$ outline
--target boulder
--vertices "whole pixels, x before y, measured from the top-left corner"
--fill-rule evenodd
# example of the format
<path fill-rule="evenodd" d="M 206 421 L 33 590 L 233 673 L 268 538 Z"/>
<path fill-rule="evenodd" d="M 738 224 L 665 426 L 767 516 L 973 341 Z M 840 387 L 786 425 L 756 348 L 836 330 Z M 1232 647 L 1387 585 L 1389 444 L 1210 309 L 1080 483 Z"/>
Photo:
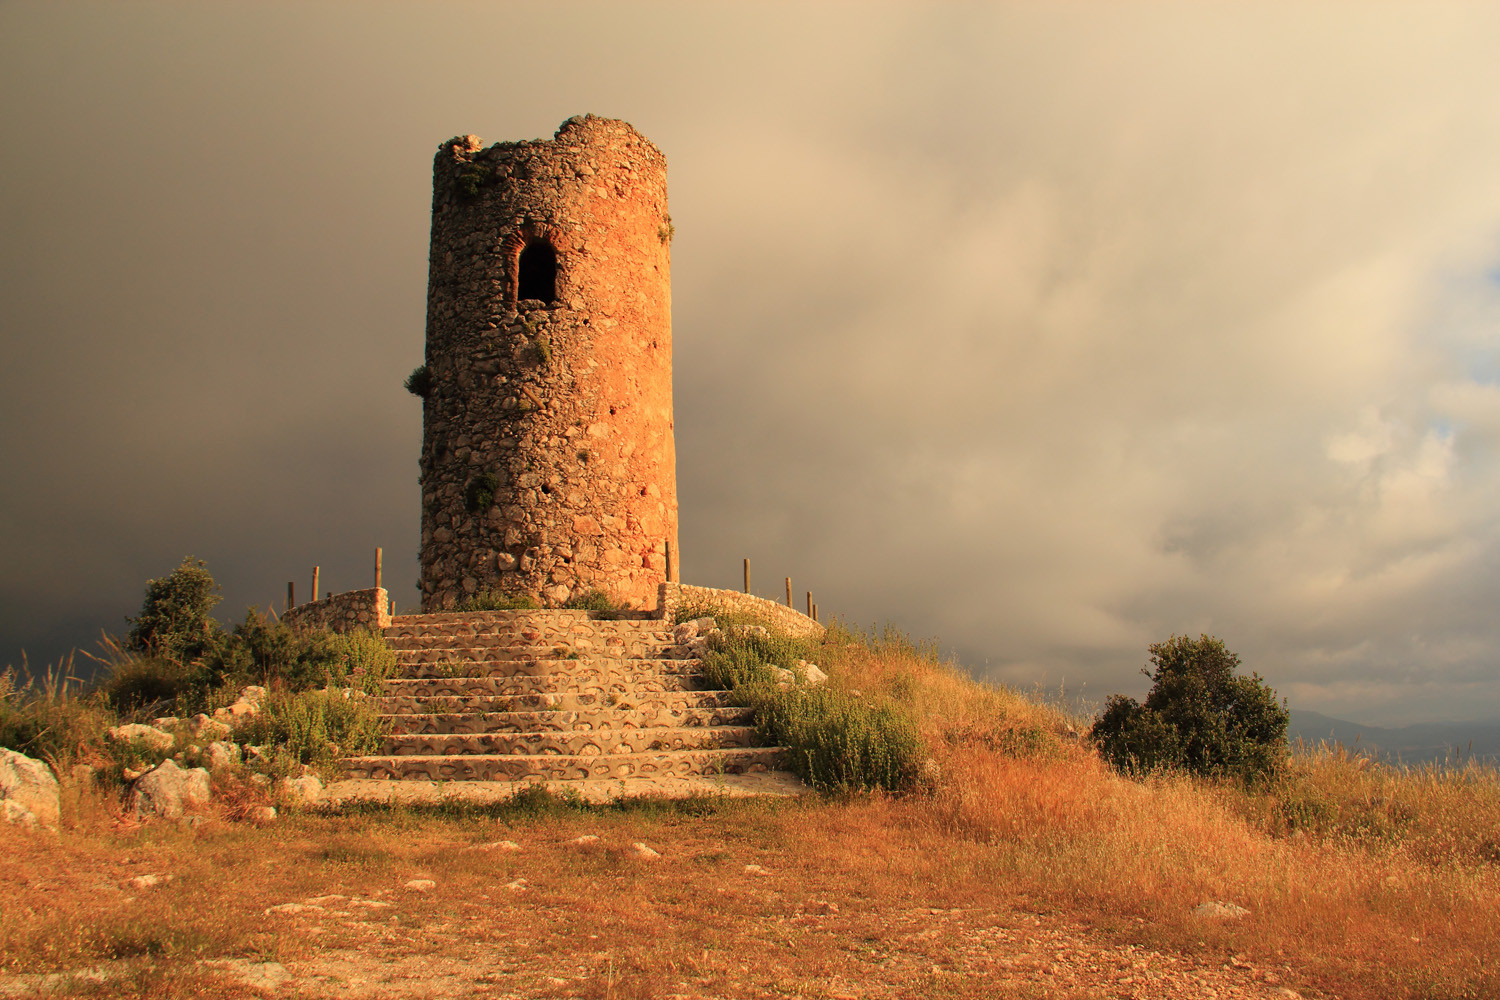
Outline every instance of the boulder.
<path fill-rule="evenodd" d="M 828 679 L 828 675 L 816 665 L 804 660 L 797 660 L 797 667 L 805 682 L 810 685 L 815 685 L 823 683 Z"/>
<path fill-rule="evenodd" d="M 155 727 L 142 724 L 128 724 L 110 728 L 107 732 L 109 739 L 119 742 L 141 742 L 154 750 L 169 750 L 175 745 L 175 737 L 171 734 Z"/>
<path fill-rule="evenodd" d="M 296 804 L 307 805 L 315 804 L 323 798 L 323 784 L 316 776 L 309 774 L 296 778 L 283 778 L 277 785 L 278 790 L 282 795 Z"/>
<path fill-rule="evenodd" d="M 266 687 L 253 685 L 242 689 L 234 702 L 227 707 L 217 709 L 214 714 L 215 719 L 223 722 L 257 715 L 266 693 Z"/>
<path fill-rule="evenodd" d="M 0 803 L 4 803 L 4 820 L 29 827 L 38 825 L 50 829 L 57 829 L 60 817 L 60 800 L 58 783 L 50 767 L 43 762 L 9 749 L 0 749 Z"/>
<path fill-rule="evenodd" d="M 156 817 L 174 819 L 181 817 L 188 810 L 206 805 L 210 798 L 209 772 L 203 768 L 184 769 L 169 759 L 139 778 L 131 790 L 127 807 L 136 816 L 142 818 Z"/>
<path fill-rule="evenodd" d="M 1210 900 L 1199 905 L 1193 911 L 1193 916 L 1198 920 L 1220 921 L 1240 919 L 1249 914 L 1249 910 L 1232 903 L 1215 900 Z"/>
<path fill-rule="evenodd" d="M 238 764 L 240 760 L 240 749 L 238 745 L 232 742 L 222 741 L 216 741 L 208 745 L 207 753 L 210 770 L 218 770 Z"/>
<path fill-rule="evenodd" d="M 212 741 L 221 740 L 229 735 L 231 731 L 230 726 L 221 720 L 215 719 L 203 713 L 199 713 L 190 722 L 193 738 Z"/>

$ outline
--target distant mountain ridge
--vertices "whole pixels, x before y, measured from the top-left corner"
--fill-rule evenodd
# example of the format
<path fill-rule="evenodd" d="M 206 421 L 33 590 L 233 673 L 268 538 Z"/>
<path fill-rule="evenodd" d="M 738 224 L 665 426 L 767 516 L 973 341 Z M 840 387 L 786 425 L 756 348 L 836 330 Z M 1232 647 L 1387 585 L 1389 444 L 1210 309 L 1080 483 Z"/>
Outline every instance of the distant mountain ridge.
<path fill-rule="evenodd" d="M 1349 749 L 1366 750 L 1386 761 L 1416 765 L 1470 758 L 1491 763 L 1500 763 L 1500 718 L 1458 723 L 1426 723 L 1394 728 L 1387 728 L 1357 724 L 1311 711 L 1292 709 L 1287 739 L 1294 745 L 1300 740 L 1313 748 L 1321 742 L 1339 742 Z"/>

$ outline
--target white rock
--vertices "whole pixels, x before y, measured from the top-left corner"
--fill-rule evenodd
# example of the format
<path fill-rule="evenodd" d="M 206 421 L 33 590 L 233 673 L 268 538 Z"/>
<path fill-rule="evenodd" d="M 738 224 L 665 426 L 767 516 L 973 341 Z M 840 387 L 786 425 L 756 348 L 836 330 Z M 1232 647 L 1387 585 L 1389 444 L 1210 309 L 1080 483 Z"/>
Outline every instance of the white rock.
<path fill-rule="evenodd" d="M 292 902 L 269 907 L 264 911 L 267 916 L 273 913 L 292 914 L 307 912 L 323 912 L 325 908 L 317 905 Z"/>
<path fill-rule="evenodd" d="M 784 689 L 790 687 L 795 681 L 795 674 L 791 671 L 784 668 L 772 666 L 770 669 L 776 683 Z"/>
<path fill-rule="evenodd" d="M 239 763 L 241 754 L 239 746 L 233 742 L 223 741 L 216 741 L 209 744 L 207 752 L 210 770 L 219 770 Z"/>
<path fill-rule="evenodd" d="M 109 739 L 121 742 L 131 742 L 138 741 L 155 750 L 166 750 L 175 746 L 175 738 L 172 734 L 144 724 L 129 724 L 110 728 L 107 732 Z"/>
<path fill-rule="evenodd" d="M 717 623 L 715 618 L 707 616 L 692 620 L 689 624 L 693 625 L 700 634 L 716 628 Z"/>
<path fill-rule="evenodd" d="M 15 825 L 29 830 L 36 829 L 39 825 L 35 816 L 27 809 L 14 800 L 4 798 L 0 803 L 0 821 Z"/>
<path fill-rule="evenodd" d="M 323 795 L 323 786 L 320 780 L 314 775 L 309 774 L 296 778 L 283 778 L 277 785 L 279 792 L 297 804 L 306 805 L 314 804 L 320 801 Z"/>
<path fill-rule="evenodd" d="M 692 622 L 686 622 L 676 626 L 673 631 L 673 638 L 675 643 L 684 644 L 689 642 L 697 637 L 698 631 L 696 624 Z"/>
<path fill-rule="evenodd" d="M 428 879 L 414 879 L 407 882 L 404 887 L 408 890 L 419 892 L 425 892 L 435 887 L 435 881 Z"/>
<path fill-rule="evenodd" d="M 634 855 L 643 859 L 656 859 L 661 857 L 660 853 L 654 850 L 642 842 L 636 842 L 631 845 L 631 850 Z"/>
<path fill-rule="evenodd" d="M 506 884 L 505 888 L 512 891 L 520 891 L 527 888 L 527 880 L 523 878 L 520 878 L 510 883 Z"/>
<path fill-rule="evenodd" d="M 490 852 L 494 851 L 509 852 L 520 851 L 520 846 L 513 841 L 507 840 L 468 846 L 465 850 L 477 852 Z"/>
<path fill-rule="evenodd" d="M 200 713 L 191 720 L 191 731 L 195 739 L 214 741 L 221 740 L 229 735 L 231 731 L 231 727 L 222 721 L 212 718 L 205 714 Z"/>
<path fill-rule="evenodd" d="M 246 815 L 247 820 L 258 825 L 266 824 L 274 821 L 277 817 L 277 810 L 271 806 L 258 806 L 250 809 Z"/>
<path fill-rule="evenodd" d="M 156 728 L 164 730 L 174 728 L 181 722 L 177 717 L 161 717 L 152 720 L 151 725 Z"/>
<path fill-rule="evenodd" d="M 145 889 L 159 885 L 171 879 L 171 875 L 161 876 L 154 874 L 147 874 L 129 879 L 131 885 L 138 889 Z"/>
<path fill-rule="evenodd" d="M 277 992 L 282 985 L 292 979 L 291 973 L 281 964 L 274 962 L 256 962 L 240 959 L 222 961 L 214 963 L 247 986 L 262 992 L 271 993 Z"/>
<path fill-rule="evenodd" d="M 1201 920 L 1228 920 L 1239 919 L 1249 914 L 1249 910 L 1232 903 L 1222 901 L 1212 900 L 1203 903 L 1196 907 L 1193 912 L 1194 917 Z"/>
<path fill-rule="evenodd" d="M 597 835 L 585 834 L 568 842 L 574 845 L 584 845 L 596 843 L 601 839 Z"/>
<path fill-rule="evenodd" d="M 815 685 L 823 683 L 828 679 L 828 675 L 816 665 L 804 660 L 798 660 L 797 665 L 805 682 L 810 685 Z"/>
<path fill-rule="evenodd" d="M 203 768 L 183 769 L 169 759 L 142 776 L 135 783 L 130 794 L 128 808 L 137 817 L 179 818 L 188 810 L 206 805 L 210 798 L 209 772 Z"/>
<path fill-rule="evenodd" d="M 29 827 L 36 825 L 56 830 L 60 819 L 60 799 L 58 782 L 50 767 L 43 762 L 9 749 L 0 749 L 0 802 L 12 804 L 5 808 L 5 820 Z M 31 818 L 29 823 L 20 813 L 24 813 Z"/>
<path fill-rule="evenodd" d="M 761 866 L 754 864 L 748 864 L 744 866 L 744 871 L 749 874 L 761 877 L 769 875 L 769 872 Z"/>

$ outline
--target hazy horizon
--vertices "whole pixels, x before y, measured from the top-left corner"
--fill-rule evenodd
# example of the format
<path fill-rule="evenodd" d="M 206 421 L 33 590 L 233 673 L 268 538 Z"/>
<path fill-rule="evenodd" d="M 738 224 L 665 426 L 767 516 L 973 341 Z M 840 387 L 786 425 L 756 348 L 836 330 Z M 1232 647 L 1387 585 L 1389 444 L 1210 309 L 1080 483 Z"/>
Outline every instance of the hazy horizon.
<path fill-rule="evenodd" d="M 421 405 L 400 386 L 422 353 L 432 154 L 447 137 L 474 132 L 489 142 L 551 135 L 565 117 L 590 112 L 628 120 L 667 153 L 672 217 L 676 419 L 683 580 L 735 589 L 747 555 L 762 596 L 813 589 L 824 614 L 934 636 L 977 675 L 1016 686 L 1141 695 L 1147 646 L 1174 633 L 1214 633 L 1296 707 L 1368 725 L 1500 719 L 1500 106 L 1500 10 L 1480 5 L 866 5 L 559 5 L 542 10 L 477 5 L 9 4 L 0 8 L 1 302 L 8 362 L 1 368 L 0 663 L 42 662 L 126 625 L 146 582 L 196 554 L 224 585 L 223 619 L 273 604 L 320 564 L 324 590 L 365 586 L 376 545 L 398 604 L 415 606 Z"/>

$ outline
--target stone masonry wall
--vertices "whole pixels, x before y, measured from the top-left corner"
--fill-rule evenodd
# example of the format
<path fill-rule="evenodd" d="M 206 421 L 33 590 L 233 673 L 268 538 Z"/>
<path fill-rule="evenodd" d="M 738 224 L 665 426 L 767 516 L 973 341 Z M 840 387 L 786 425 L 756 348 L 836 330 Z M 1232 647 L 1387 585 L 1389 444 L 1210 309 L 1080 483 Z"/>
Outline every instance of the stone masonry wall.
<path fill-rule="evenodd" d="M 420 585 L 423 611 L 439 611 L 478 591 L 518 591 L 553 607 L 586 590 L 599 589 L 637 609 L 653 609 L 666 572 L 666 546 L 676 552 L 678 519 L 671 386 L 670 266 L 665 157 L 625 122 L 586 116 L 565 121 L 553 139 L 502 143 L 486 147 L 473 135 L 444 142 L 435 159 L 426 357 L 431 386 L 425 394 L 421 479 L 423 499 Z M 556 252 L 555 299 L 518 301 L 518 259 L 527 246 L 545 242 Z"/>
<path fill-rule="evenodd" d="M 374 631 L 382 630 L 391 624 L 389 595 L 384 588 L 369 588 L 336 595 L 288 609 L 281 617 L 282 623 L 295 628 L 312 629 L 325 629 L 342 633 L 358 628 L 365 628 Z"/>
<path fill-rule="evenodd" d="M 823 625 L 785 605 L 766 599 L 736 591 L 686 585 L 674 582 L 661 584 L 658 600 L 658 611 L 664 618 L 671 619 L 681 606 L 694 607 L 709 606 L 756 615 L 795 637 L 821 639 L 827 630 Z"/>

